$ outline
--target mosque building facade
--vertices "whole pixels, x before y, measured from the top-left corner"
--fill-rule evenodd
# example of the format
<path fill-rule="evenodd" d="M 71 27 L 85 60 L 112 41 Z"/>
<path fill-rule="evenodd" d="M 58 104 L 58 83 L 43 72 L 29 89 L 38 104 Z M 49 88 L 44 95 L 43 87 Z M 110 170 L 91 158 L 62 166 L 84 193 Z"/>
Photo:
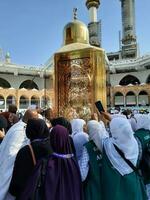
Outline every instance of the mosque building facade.
<path fill-rule="evenodd" d="M 68 39 L 60 49 L 42 66 L 35 66 L 19 65 L 12 63 L 9 53 L 6 54 L 4 59 L 0 59 L 0 110 L 5 110 L 9 104 L 16 104 L 19 110 L 25 109 L 32 105 L 36 105 L 43 108 L 46 107 L 50 107 L 55 105 L 55 94 L 54 90 L 55 86 L 55 77 L 54 66 L 56 66 L 57 55 L 62 51 L 71 53 L 73 51 L 79 52 L 83 49 L 101 49 L 101 21 L 97 19 L 97 14 L 100 4 L 100 0 L 86 0 L 86 4 L 90 18 L 88 26 L 89 38 L 89 44 L 85 44 L 83 41 L 74 41 L 74 38 L 71 38 L 71 28 L 66 33 Z M 150 55 L 146 55 L 140 56 L 137 43 L 135 23 L 135 0 L 120 0 L 121 4 L 122 22 L 122 39 L 119 51 L 107 53 L 105 60 L 107 73 L 107 81 L 105 80 L 107 88 L 107 103 L 108 107 L 121 106 L 150 106 Z M 75 62 L 82 62 L 78 58 Z M 81 35 L 82 31 L 80 31 Z M 77 35 L 75 35 L 76 39 Z"/>
<path fill-rule="evenodd" d="M 107 103 L 108 107 L 122 106 L 123 107 L 150 106 L 150 55 L 146 55 L 140 56 L 137 42 L 135 22 L 135 0 L 120 0 L 121 5 L 122 25 L 122 38 L 120 41 L 120 47 L 119 51 L 115 52 L 107 53 L 108 61 L 109 59 L 109 64 L 107 84 Z M 101 32 L 100 23 L 97 19 L 97 10 L 100 5 L 100 0 L 87 0 L 86 3 L 87 8 L 89 11 L 90 18 L 90 22 L 88 26 L 90 33 L 92 28 L 95 35 L 96 40 L 100 40 L 99 44 L 101 47 L 101 34 L 98 33 Z M 96 45 L 98 43 L 93 43 L 91 39 L 90 41 L 91 45 Z M 90 28 L 90 23 L 94 23 L 94 29 L 92 24 Z M 92 40 L 94 38 L 90 35 Z"/>
<path fill-rule="evenodd" d="M 109 60 L 109 69 L 110 79 L 109 89 L 110 99 L 109 104 L 111 107 L 119 105 L 120 106 L 150 106 L 150 55 L 146 55 L 140 56 L 138 46 L 136 34 L 135 19 L 135 0 L 129 1 L 131 0 L 120 0 L 121 4 L 122 22 L 122 38 L 119 52 L 108 53 L 107 55 Z"/>
<path fill-rule="evenodd" d="M 5 110 L 7 109 L 9 104 L 16 104 L 19 110 L 23 110 L 33 105 L 37 105 L 39 107 L 47 107 L 52 105 L 54 97 L 53 99 L 54 94 L 53 89 L 53 75 L 50 70 L 45 69 L 45 67 L 37 66 L 18 65 L 11 62 L 11 58 L 8 52 L 5 57 L 5 59 L 1 59 L 0 64 L 0 110 Z"/>

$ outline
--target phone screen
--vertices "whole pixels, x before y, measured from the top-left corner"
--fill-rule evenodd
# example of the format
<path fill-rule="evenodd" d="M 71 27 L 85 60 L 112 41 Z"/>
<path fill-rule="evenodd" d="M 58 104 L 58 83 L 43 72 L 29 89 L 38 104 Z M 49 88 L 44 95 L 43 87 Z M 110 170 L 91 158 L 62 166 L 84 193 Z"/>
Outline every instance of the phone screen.
<path fill-rule="evenodd" d="M 102 101 L 99 101 L 95 102 L 95 104 L 99 112 L 105 112 L 105 111 L 101 102 Z"/>

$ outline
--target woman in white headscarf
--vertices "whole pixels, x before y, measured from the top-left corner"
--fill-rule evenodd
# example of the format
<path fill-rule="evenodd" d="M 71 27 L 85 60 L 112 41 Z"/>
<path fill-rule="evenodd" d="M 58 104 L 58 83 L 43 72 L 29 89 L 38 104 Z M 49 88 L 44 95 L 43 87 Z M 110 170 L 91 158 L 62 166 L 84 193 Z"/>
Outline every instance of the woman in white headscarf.
<path fill-rule="evenodd" d="M 76 150 L 76 154 L 77 160 L 80 160 L 80 158 L 82 154 L 83 149 L 83 145 L 88 142 L 89 138 L 88 134 L 85 132 L 84 131 L 84 127 L 86 126 L 86 122 L 82 119 L 73 119 L 71 122 L 72 132 L 72 136 L 74 144 Z"/>
<path fill-rule="evenodd" d="M 137 125 L 137 121 L 135 117 L 133 115 L 132 117 L 127 120 L 130 122 L 133 132 L 134 130 L 135 132 Z"/>
<path fill-rule="evenodd" d="M 149 130 L 150 130 L 150 115 L 144 114 L 137 114 L 136 116 L 135 114 L 136 121 L 137 119 L 137 123 L 136 130 L 142 129 Z"/>
<path fill-rule="evenodd" d="M 127 200 L 125 199 L 132 200 L 146 200 L 147 198 L 145 191 L 144 185 L 137 172 L 134 171 L 125 160 L 126 159 L 136 167 L 139 152 L 138 147 L 137 141 L 134 137 L 134 133 L 132 129 L 130 124 L 127 119 L 120 117 L 111 120 L 110 125 L 110 130 L 112 137 L 110 138 L 106 138 L 103 142 L 104 147 L 103 149 L 103 153 L 101 173 L 102 182 L 103 200 Z M 124 155 L 125 159 L 121 156 L 117 150 L 118 147 Z"/>
<path fill-rule="evenodd" d="M 102 199 L 101 184 L 100 174 L 101 160 L 102 157 L 101 154 L 103 143 L 103 139 L 109 136 L 108 135 L 102 124 L 95 120 L 92 120 L 88 122 L 87 127 L 88 132 L 90 141 L 89 142 L 85 144 L 81 158 L 79 161 L 80 171 L 81 171 L 82 181 L 84 181 L 84 198 L 87 200 L 100 200 Z"/>
<path fill-rule="evenodd" d="M 140 153 L 139 158 L 139 166 L 142 170 L 142 174 L 144 177 L 144 184 L 145 182 L 148 198 L 150 200 L 150 176 L 149 169 L 144 167 L 146 166 L 144 162 L 143 164 L 143 159 L 142 159 L 147 150 L 147 147 L 150 142 L 150 116 L 146 114 L 142 114 L 140 115 L 135 115 L 136 121 L 137 119 L 137 124 L 135 134 L 135 136 L 138 142 L 139 146 Z"/>

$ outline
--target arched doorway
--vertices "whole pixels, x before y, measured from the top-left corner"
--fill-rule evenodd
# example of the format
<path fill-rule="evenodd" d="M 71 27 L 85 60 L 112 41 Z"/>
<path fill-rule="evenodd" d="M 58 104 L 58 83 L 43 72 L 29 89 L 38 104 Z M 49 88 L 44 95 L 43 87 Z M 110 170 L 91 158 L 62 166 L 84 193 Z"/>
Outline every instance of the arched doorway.
<path fill-rule="evenodd" d="M 150 84 L 150 74 L 147 78 L 146 83 L 149 84 Z"/>
<path fill-rule="evenodd" d="M 2 78 L 0 78 L 0 87 L 5 88 L 11 88 L 11 87 L 10 83 L 6 80 Z"/>
<path fill-rule="evenodd" d="M 6 100 L 6 103 L 7 107 L 12 104 L 16 104 L 16 100 L 15 96 L 9 95 Z"/>
<path fill-rule="evenodd" d="M 27 109 L 29 106 L 29 99 L 27 97 L 23 96 L 22 97 L 21 95 L 19 104 L 20 106 L 19 105 L 20 109 Z"/>
<path fill-rule="evenodd" d="M 149 105 L 148 94 L 146 91 L 141 91 L 139 94 L 138 99 L 139 105 L 144 106 Z"/>
<path fill-rule="evenodd" d="M 31 105 L 35 105 L 35 106 L 39 107 L 40 103 L 39 97 L 35 96 L 32 96 L 31 99 Z"/>
<path fill-rule="evenodd" d="M 114 97 L 114 100 L 115 106 L 124 106 L 124 97 L 122 93 L 121 92 L 117 92 Z"/>
<path fill-rule="evenodd" d="M 126 106 L 135 106 L 136 104 L 136 97 L 134 93 L 130 91 L 130 93 L 129 91 L 126 95 Z"/>
<path fill-rule="evenodd" d="M 123 77 L 119 83 L 119 85 L 125 86 L 131 84 L 135 85 L 140 84 L 140 82 L 138 78 L 132 75 L 128 75 L 124 77 L 124 79 Z"/>
<path fill-rule="evenodd" d="M 23 88 L 28 89 L 34 89 L 34 88 L 38 90 L 39 90 L 39 89 L 36 83 L 32 80 L 27 80 L 23 82 L 22 82 L 19 88 L 19 89 Z"/>

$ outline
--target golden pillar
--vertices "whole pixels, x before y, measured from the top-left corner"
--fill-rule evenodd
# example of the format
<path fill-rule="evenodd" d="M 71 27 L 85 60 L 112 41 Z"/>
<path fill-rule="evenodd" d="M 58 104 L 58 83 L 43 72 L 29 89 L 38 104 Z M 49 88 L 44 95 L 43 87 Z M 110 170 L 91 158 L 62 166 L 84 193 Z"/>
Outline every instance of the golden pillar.
<path fill-rule="evenodd" d="M 75 8 L 74 13 L 74 20 L 66 25 L 64 28 L 64 38 L 63 47 L 56 53 L 54 57 L 55 81 L 55 108 L 59 115 L 62 115 L 67 117 L 67 113 L 73 108 L 80 115 L 78 116 L 85 119 L 89 119 L 92 113 L 96 110 L 95 105 L 95 101 L 100 100 L 102 101 L 104 107 L 106 108 L 106 80 L 105 57 L 105 53 L 103 49 L 89 45 L 89 33 L 86 25 L 82 22 L 77 19 L 76 10 Z"/>
<path fill-rule="evenodd" d="M 74 108 L 80 116 L 84 118 L 89 119 L 90 115 L 96 110 L 95 105 L 95 101 L 101 100 L 106 110 L 106 80 L 105 57 L 105 53 L 102 49 L 98 48 L 90 47 L 92 48 L 88 48 L 70 52 L 63 52 L 55 54 L 55 107 L 59 115 L 66 116 L 66 113 L 72 108 Z"/>

